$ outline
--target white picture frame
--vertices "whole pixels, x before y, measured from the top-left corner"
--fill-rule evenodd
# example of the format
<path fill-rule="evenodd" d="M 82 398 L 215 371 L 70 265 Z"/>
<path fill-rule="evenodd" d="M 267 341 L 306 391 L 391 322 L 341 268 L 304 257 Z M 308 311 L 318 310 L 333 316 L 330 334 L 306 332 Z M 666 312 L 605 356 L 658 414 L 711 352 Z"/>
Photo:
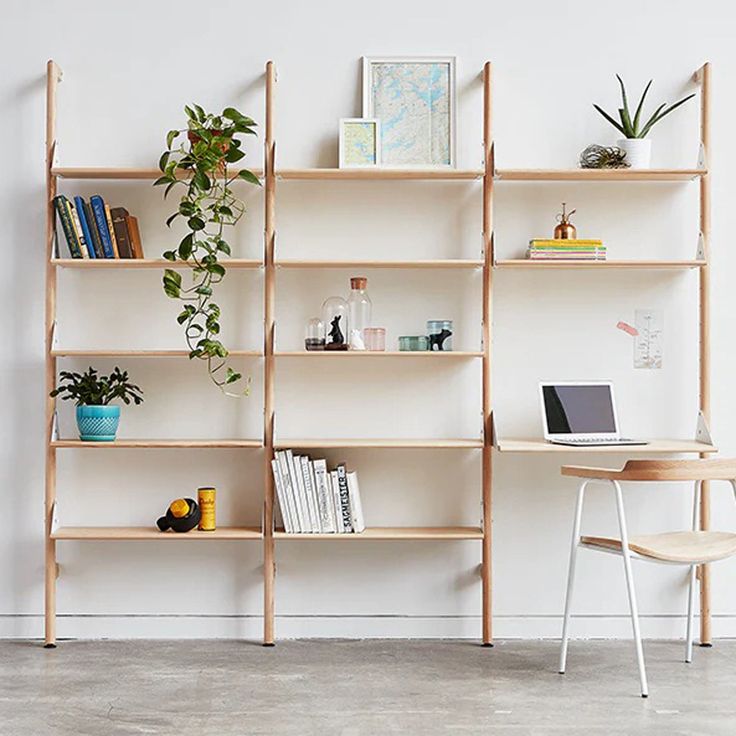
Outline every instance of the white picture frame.
<path fill-rule="evenodd" d="M 377 118 L 364 117 L 362 118 L 340 118 L 339 123 L 339 168 L 375 168 L 381 164 L 381 124 Z M 351 154 L 352 147 L 350 143 L 351 131 L 360 129 L 362 133 L 367 128 L 373 128 L 373 142 L 372 160 L 357 157 Z"/>
<path fill-rule="evenodd" d="M 364 118 L 378 118 L 381 122 L 382 166 L 388 168 L 448 169 L 456 167 L 456 130 L 457 126 L 456 93 L 456 56 L 363 56 L 362 60 L 363 114 Z M 406 65 L 412 67 L 437 66 L 446 67 L 444 89 L 440 89 L 446 100 L 447 111 L 440 109 L 437 126 L 431 126 L 431 114 L 426 138 L 417 142 L 416 130 L 412 131 L 405 123 L 401 128 L 384 118 L 385 109 L 407 110 L 393 101 L 380 102 L 381 92 L 386 92 L 385 75 L 380 74 L 381 68 L 387 65 Z M 422 151 L 426 148 L 425 161 L 411 160 L 422 156 Z M 434 130 L 439 129 L 440 139 L 436 138 Z"/>

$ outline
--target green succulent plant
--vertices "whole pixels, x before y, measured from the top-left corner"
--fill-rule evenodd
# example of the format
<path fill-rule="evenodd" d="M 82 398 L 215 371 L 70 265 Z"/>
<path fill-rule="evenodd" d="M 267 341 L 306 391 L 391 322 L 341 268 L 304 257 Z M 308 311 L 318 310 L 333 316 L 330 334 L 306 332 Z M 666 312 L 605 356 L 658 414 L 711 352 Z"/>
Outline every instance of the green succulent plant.
<path fill-rule="evenodd" d="M 73 400 L 77 406 L 90 406 L 107 405 L 115 399 L 119 399 L 127 405 L 132 402 L 137 405 L 143 402 L 142 391 L 138 386 L 130 382 L 127 371 L 122 371 L 116 366 L 110 375 L 98 375 L 97 370 L 91 367 L 83 374 L 61 370 L 58 387 L 49 393 L 51 397 L 59 397 L 63 400 Z"/>
<path fill-rule="evenodd" d="M 645 138 L 654 125 L 676 109 L 695 96 L 694 92 L 668 107 L 664 102 L 658 107 L 645 123 L 641 124 L 643 107 L 646 96 L 654 80 L 649 81 L 644 90 L 632 118 L 628 103 L 625 85 L 620 75 L 615 74 L 620 86 L 622 99 L 622 107 L 618 109 L 619 121 L 610 115 L 597 104 L 593 104 L 594 108 L 610 123 L 628 139 Z"/>

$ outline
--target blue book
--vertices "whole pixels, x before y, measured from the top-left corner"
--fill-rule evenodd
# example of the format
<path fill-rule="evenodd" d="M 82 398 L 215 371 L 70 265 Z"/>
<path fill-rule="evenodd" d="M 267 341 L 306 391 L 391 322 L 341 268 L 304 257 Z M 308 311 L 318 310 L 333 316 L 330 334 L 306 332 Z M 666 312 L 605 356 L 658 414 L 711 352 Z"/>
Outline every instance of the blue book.
<path fill-rule="evenodd" d="M 75 196 L 74 199 L 76 208 L 84 238 L 87 244 L 88 253 L 90 258 L 96 258 L 96 256 L 91 231 L 86 219 L 84 203 L 83 199 L 79 196 Z"/>
<path fill-rule="evenodd" d="M 102 242 L 105 258 L 115 258 L 111 238 L 108 228 L 104 203 L 103 199 L 99 195 L 95 195 L 90 198 L 90 204 L 92 208 L 100 238 Z"/>

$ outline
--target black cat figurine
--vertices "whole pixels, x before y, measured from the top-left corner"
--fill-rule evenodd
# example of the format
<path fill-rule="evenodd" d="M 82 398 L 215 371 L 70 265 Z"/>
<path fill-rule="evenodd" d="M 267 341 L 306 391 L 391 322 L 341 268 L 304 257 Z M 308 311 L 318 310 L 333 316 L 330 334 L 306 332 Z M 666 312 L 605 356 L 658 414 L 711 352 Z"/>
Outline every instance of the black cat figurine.
<path fill-rule="evenodd" d="M 442 329 L 441 333 L 431 334 L 428 336 L 429 340 L 429 351 L 444 351 L 444 343 L 446 339 L 452 335 L 451 331 L 446 329 Z"/>

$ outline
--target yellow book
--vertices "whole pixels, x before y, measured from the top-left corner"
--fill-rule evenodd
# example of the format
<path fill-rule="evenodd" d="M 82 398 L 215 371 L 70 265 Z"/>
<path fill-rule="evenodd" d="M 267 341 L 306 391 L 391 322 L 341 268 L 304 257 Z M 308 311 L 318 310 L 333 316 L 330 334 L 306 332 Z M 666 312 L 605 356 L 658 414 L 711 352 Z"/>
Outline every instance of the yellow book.
<path fill-rule="evenodd" d="M 111 214 L 109 205 L 106 202 L 104 206 L 105 211 L 106 219 L 110 236 L 114 257 L 119 259 L 120 257 L 113 227 L 112 222 Z"/>
<path fill-rule="evenodd" d="M 603 241 L 599 239 L 530 239 L 530 245 L 537 246 L 545 246 L 576 247 L 603 246 Z"/>

